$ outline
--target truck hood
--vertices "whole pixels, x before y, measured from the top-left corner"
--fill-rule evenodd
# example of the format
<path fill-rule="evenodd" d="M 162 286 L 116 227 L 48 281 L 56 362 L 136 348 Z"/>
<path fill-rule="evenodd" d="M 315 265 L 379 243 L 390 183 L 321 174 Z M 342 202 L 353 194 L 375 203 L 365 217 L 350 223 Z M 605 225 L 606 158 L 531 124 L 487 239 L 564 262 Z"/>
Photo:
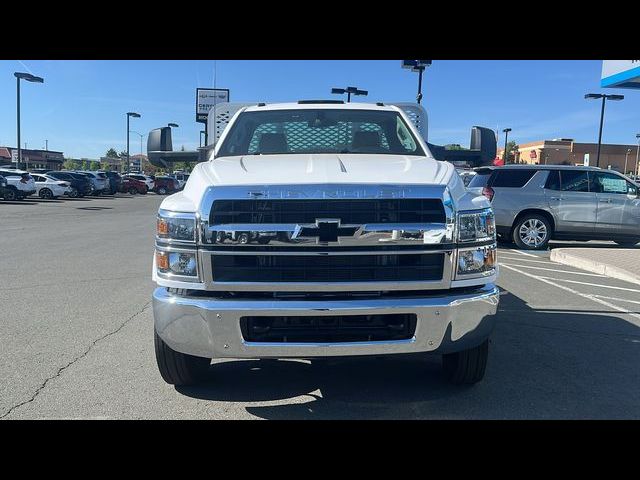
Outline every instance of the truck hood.
<path fill-rule="evenodd" d="M 197 164 L 183 190 L 164 199 L 160 208 L 174 211 L 193 212 L 197 210 L 207 189 L 213 187 L 252 185 L 352 184 L 401 184 L 446 185 L 455 203 L 461 210 L 484 208 L 489 206 L 488 200 L 482 195 L 478 196 L 466 191 L 463 183 L 452 164 L 438 161 L 430 157 L 417 156 L 354 154 L 291 154 L 287 155 L 261 155 L 222 157 Z"/>
<path fill-rule="evenodd" d="M 300 184 L 343 183 L 405 183 L 446 184 L 451 171 L 451 166 L 427 157 L 418 156 L 355 154 L 290 154 L 286 155 L 256 155 L 225 157 L 217 158 L 203 165 L 203 174 L 209 176 L 213 185 Z"/>

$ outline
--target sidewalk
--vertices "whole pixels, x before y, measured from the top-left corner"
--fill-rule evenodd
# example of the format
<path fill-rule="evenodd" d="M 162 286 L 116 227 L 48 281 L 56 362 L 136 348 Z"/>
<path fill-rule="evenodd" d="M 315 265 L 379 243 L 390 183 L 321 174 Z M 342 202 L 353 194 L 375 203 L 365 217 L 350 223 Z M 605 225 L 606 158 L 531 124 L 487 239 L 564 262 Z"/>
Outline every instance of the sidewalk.
<path fill-rule="evenodd" d="M 558 248 L 552 250 L 550 259 L 555 262 L 572 266 L 584 270 L 629 282 L 640 284 L 640 248 L 633 248 L 629 249 L 621 248 Z"/>

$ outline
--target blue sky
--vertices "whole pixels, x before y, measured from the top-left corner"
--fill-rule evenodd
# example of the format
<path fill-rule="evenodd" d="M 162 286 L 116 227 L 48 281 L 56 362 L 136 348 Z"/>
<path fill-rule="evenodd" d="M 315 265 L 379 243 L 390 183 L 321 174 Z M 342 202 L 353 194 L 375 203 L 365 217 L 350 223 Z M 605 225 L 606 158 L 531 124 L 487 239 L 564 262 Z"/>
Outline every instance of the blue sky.
<path fill-rule="evenodd" d="M 0 117 L 0 145 L 16 146 L 16 83 L 13 71 L 29 71 L 46 79 L 44 84 L 22 83 L 22 143 L 27 142 L 28 148 L 43 148 L 47 138 L 51 150 L 59 150 L 72 157 L 100 158 L 112 146 L 120 151 L 125 149 L 126 111 L 138 111 L 143 118 L 131 120 L 131 129 L 142 134 L 173 121 L 181 126 L 173 132 L 174 148 L 194 149 L 199 143 L 199 131 L 204 125 L 195 122 L 195 87 L 213 87 L 215 66 L 217 87 L 231 89 L 231 101 L 256 101 L 273 102 L 303 99 L 331 98 L 330 87 L 356 86 L 369 91 L 369 97 L 356 97 L 356 101 L 415 101 L 418 75 L 400 68 L 400 60 L 374 61 L 250 61 L 214 60 L 191 61 L 60 61 L 2 60 L 0 64 L 0 104 L 4 112 Z M 588 142 L 597 142 L 600 103 L 583 99 L 585 93 L 603 91 L 599 86 L 602 61 L 493 61 L 435 60 L 424 76 L 423 103 L 429 113 L 429 140 L 436 144 L 457 143 L 468 147 L 472 125 L 513 129 L 509 137 L 519 143 L 561 137 Z M 625 101 L 607 103 L 603 143 L 635 144 L 635 133 L 640 132 L 640 91 L 607 89 L 607 93 L 623 93 Z M 140 136 L 131 134 L 131 154 L 140 153 Z M 142 147 L 146 151 L 146 136 Z"/>

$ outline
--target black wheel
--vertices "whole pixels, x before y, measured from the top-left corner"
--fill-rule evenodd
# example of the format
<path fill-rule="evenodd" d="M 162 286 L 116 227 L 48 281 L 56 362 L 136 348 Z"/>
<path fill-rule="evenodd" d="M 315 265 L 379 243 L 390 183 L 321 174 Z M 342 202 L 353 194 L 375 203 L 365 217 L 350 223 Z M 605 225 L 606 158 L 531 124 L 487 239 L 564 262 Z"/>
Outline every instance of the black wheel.
<path fill-rule="evenodd" d="M 159 187 L 157 190 L 157 194 L 164 195 L 168 192 L 167 191 L 165 187 Z"/>
<path fill-rule="evenodd" d="M 614 240 L 614 241 L 617 245 L 629 248 L 633 247 L 637 244 L 640 243 L 640 238 L 633 240 L 624 240 L 620 241 L 618 240 Z"/>
<path fill-rule="evenodd" d="M 242 244 L 247 244 L 249 241 L 249 234 L 247 233 L 241 233 L 238 238 L 239 243 Z"/>
<path fill-rule="evenodd" d="M 15 201 L 18 197 L 17 192 L 12 188 L 7 188 L 3 196 L 4 200 L 11 201 Z"/>
<path fill-rule="evenodd" d="M 161 375 L 165 382 L 174 385 L 192 385 L 197 383 L 205 378 L 211 362 L 208 358 L 197 357 L 174 351 L 166 344 L 154 330 L 154 339 L 155 353 L 157 365 Z"/>
<path fill-rule="evenodd" d="M 128 191 L 129 194 L 134 195 L 137 193 L 137 189 L 134 187 L 130 187 Z"/>
<path fill-rule="evenodd" d="M 53 198 L 53 194 L 51 190 L 47 188 L 42 188 L 39 193 L 39 197 L 43 199 L 49 199 Z"/>
<path fill-rule="evenodd" d="M 148 187 L 146 187 L 140 192 L 142 195 L 146 195 L 148 192 Z"/>
<path fill-rule="evenodd" d="M 512 234 L 513 241 L 520 249 L 531 250 L 539 250 L 546 249 L 552 233 L 552 228 L 548 219 L 542 215 L 532 214 L 525 214 L 517 220 L 514 226 Z"/>
<path fill-rule="evenodd" d="M 257 240 L 258 243 L 262 245 L 266 245 L 267 244 L 270 242 L 271 238 L 267 237 L 259 237 Z"/>
<path fill-rule="evenodd" d="M 77 198 L 79 195 L 79 193 L 77 189 L 72 187 L 68 195 L 71 198 Z"/>
<path fill-rule="evenodd" d="M 488 346 L 489 342 L 487 338 L 481 345 L 471 349 L 449 354 L 444 354 L 442 359 L 443 363 L 443 369 L 448 380 L 454 384 L 473 384 L 479 382 L 483 378 L 485 373 L 488 355 Z"/>

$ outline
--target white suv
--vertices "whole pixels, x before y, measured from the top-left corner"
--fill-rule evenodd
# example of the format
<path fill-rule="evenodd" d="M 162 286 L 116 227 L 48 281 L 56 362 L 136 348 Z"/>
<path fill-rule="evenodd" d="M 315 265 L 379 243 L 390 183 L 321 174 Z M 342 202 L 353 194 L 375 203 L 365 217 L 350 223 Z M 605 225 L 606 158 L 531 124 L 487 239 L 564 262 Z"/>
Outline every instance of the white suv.
<path fill-rule="evenodd" d="M 6 200 L 20 200 L 36 192 L 36 187 L 33 177 L 27 172 L 22 170 L 2 169 L 0 171 L 0 175 L 6 178 L 7 182 L 7 186 L 3 198 Z"/>
<path fill-rule="evenodd" d="M 153 190 L 155 184 L 154 180 L 150 177 L 142 174 L 127 174 L 126 177 L 129 177 L 143 182 L 146 184 L 149 191 Z"/>
<path fill-rule="evenodd" d="M 40 198 L 47 199 L 56 198 L 60 196 L 67 195 L 71 192 L 71 187 L 69 182 L 62 181 L 43 174 L 35 174 L 31 176 L 34 178 L 36 188 L 36 192 Z"/>

